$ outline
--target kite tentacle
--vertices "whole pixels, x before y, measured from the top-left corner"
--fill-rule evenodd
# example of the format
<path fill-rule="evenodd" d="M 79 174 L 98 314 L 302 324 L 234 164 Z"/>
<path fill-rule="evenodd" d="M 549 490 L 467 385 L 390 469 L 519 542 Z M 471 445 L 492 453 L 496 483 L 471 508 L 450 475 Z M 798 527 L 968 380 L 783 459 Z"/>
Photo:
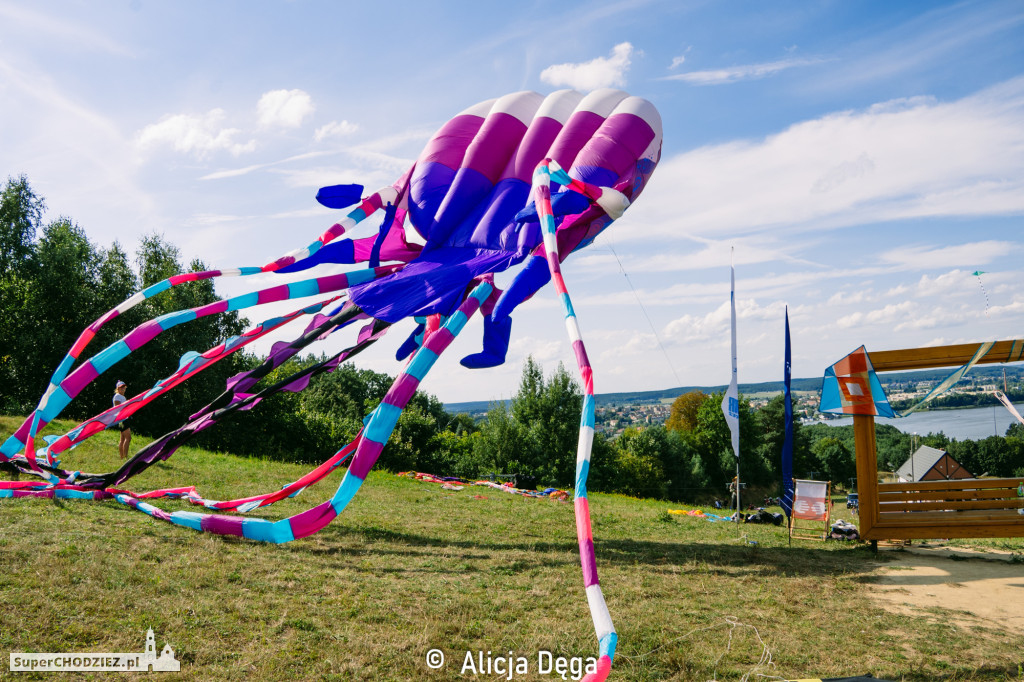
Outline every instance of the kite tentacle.
<path fill-rule="evenodd" d="M 342 512 L 354 496 L 377 460 L 397 422 L 398 416 L 413 396 L 420 382 L 437 360 L 491 293 L 492 284 L 481 281 L 439 330 L 430 336 L 394 382 L 381 403 L 370 415 L 346 473 L 332 498 L 302 513 L 277 521 L 178 511 L 169 513 L 145 502 L 127 492 L 117 492 L 113 497 L 119 502 L 161 520 L 215 534 L 240 536 L 255 540 L 281 544 L 310 535 L 325 527 Z"/>
<path fill-rule="evenodd" d="M 163 332 L 177 325 L 210 315 L 241 309 L 277 301 L 332 292 L 388 275 L 400 269 L 402 265 L 392 265 L 373 269 L 322 277 L 269 288 L 185 310 L 168 313 L 143 323 L 116 342 L 87 360 L 72 373 L 69 369 L 77 358 L 84 346 L 77 344 L 61 363 L 38 406 L 19 428 L 0 448 L 0 461 L 7 461 L 23 447 L 31 450 L 32 442 L 39 431 L 59 415 L 84 388 L 115 364 Z M 26 457 L 33 469 L 42 474 L 27 450 Z"/>
<path fill-rule="evenodd" d="M 156 383 L 154 387 L 102 412 L 95 416 L 82 422 L 51 444 L 49 450 L 50 454 L 55 456 L 130 416 L 140 409 L 179 384 L 255 341 L 304 315 L 314 314 L 342 297 L 336 296 L 281 316 L 263 321 L 242 334 L 194 356 L 189 362 L 185 362 L 172 374 Z"/>
<path fill-rule="evenodd" d="M 248 267 L 177 274 L 154 284 L 128 298 L 98 318 L 81 333 L 53 373 L 47 389 L 35 409 L 14 435 L 0 446 L 0 463 L 8 461 L 22 449 L 26 448 L 26 458 L 34 472 L 46 476 L 35 464 L 34 449 L 34 438 L 40 429 L 56 417 L 50 408 L 51 402 L 62 403 L 57 414 L 71 401 L 61 393 L 60 387 L 71 371 L 72 367 L 101 328 L 109 322 L 149 298 L 184 283 L 233 276 L 248 276 L 276 271 L 311 255 L 331 241 L 357 225 L 375 212 L 397 201 L 401 193 L 393 185 L 379 190 L 365 199 L 343 219 L 324 232 L 319 238 L 304 249 L 296 250 L 260 267 Z M 356 283 L 370 280 L 360 278 Z"/>
<path fill-rule="evenodd" d="M 289 344 L 276 344 L 271 356 L 259 367 L 232 378 L 226 392 L 217 397 L 212 403 L 190 417 L 184 425 L 160 437 L 140 450 L 116 471 L 103 474 L 86 474 L 55 469 L 50 469 L 64 478 L 67 483 L 75 482 L 67 477 L 74 475 L 79 486 L 94 488 L 102 488 L 123 483 L 158 461 L 164 461 L 197 434 L 231 414 L 249 409 L 267 396 L 284 390 L 296 392 L 303 390 L 313 375 L 332 371 L 342 362 L 356 355 L 375 342 L 387 331 L 389 324 L 375 321 L 359 332 L 357 343 L 327 359 L 305 368 L 252 395 L 243 392 L 257 383 L 274 369 L 311 343 L 361 317 L 362 313 L 357 307 L 349 305 L 331 317 L 316 315 L 303 336 Z"/>
<path fill-rule="evenodd" d="M 564 310 L 566 327 L 576 358 L 584 389 L 584 396 L 578 444 L 574 502 L 580 557 L 588 603 L 599 643 L 599 657 L 596 671 L 586 676 L 583 682 L 602 682 L 609 674 L 617 643 L 617 635 L 602 593 L 597 573 L 592 530 L 586 485 L 594 435 L 595 406 L 592 368 L 588 359 L 574 310 L 561 272 L 555 221 L 551 207 L 550 185 L 552 180 L 589 196 L 607 212 L 623 210 L 628 203 L 623 195 L 607 188 L 599 188 L 575 181 L 551 159 L 545 159 L 537 168 L 533 177 L 533 191 L 542 230 L 548 266 L 556 291 Z"/>

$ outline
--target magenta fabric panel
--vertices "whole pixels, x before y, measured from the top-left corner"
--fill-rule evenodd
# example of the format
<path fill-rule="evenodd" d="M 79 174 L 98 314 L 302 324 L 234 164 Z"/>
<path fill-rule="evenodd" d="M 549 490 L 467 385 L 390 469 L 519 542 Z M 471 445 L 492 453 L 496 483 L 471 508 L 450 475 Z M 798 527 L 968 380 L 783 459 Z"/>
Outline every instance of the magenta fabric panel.
<path fill-rule="evenodd" d="M 400 407 L 404 407 L 413 396 L 419 385 L 419 380 L 412 375 L 403 373 L 389 390 L 384 398 L 383 402 Z"/>
<path fill-rule="evenodd" d="M 293 537 L 296 539 L 308 536 L 327 526 L 338 515 L 328 500 L 313 508 L 292 517 L 288 520 L 292 530 Z"/>
<path fill-rule="evenodd" d="M 509 161 L 502 175 L 503 178 L 515 178 L 529 183 L 538 164 L 547 156 L 552 144 L 562 129 L 562 124 L 557 120 L 547 117 L 541 117 L 534 120 L 530 125 L 516 153 Z"/>
<path fill-rule="evenodd" d="M 287 285 L 279 285 L 281 286 L 274 287 L 260 291 L 258 295 L 258 304 L 262 304 L 266 303 L 279 301 L 288 299 L 290 293 Z"/>
<path fill-rule="evenodd" d="M 504 113 L 496 113 L 488 116 L 478 134 L 467 150 L 462 167 L 478 171 L 493 184 L 499 180 L 504 169 L 518 147 L 527 129 L 526 125 L 514 116 Z"/>
<path fill-rule="evenodd" d="M 584 583 L 585 588 L 599 583 L 595 559 L 595 553 L 592 539 L 586 538 L 579 541 L 580 556 Z"/>
<path fill-rule="evenodd" d="M 579 152 L 606 119 L 590 111 L 577 111 L 571 116 L 551 147 L 549 156 L 565 169 L 571 168 Z"/>
<path fill-rule="evenodd" d="M 318 278 L 317 281 L 320 293 L 326 293 L 336 291 L 340 289 L 344 289 L 348 287 L 348 278 L 345 273 Z"/>
<path fill-rule="evenodd" d="M 365 479 L 377 460 L 384 447 L 384 443 L 379 443 L 370 440 L 364 437 L 360 442 L 355 455 L 349 467 L 349 472 L 363 480 Z"/>
<path fill-rule="evenodd" d="M 242 517 L 233 517 L 221 515 L 205 515 L 201 520 L 201 526 L 202 530 L 222 535 L 243 536 L 242 527 Z"/>
<path fill-rule="evenodd" d="M 61 387 L 70 397 L 74 398 L 88 384 L 98 377 L 98 373 L 95 367 L 91 363 L 87 362 L 74 371 L 61 383 Z"/>
<path fill-rule="evenodd" d="M 196 309 L 196 313 L 197 317 L 202 317 L 222 313 L 228 311 L 229 302 L 226 300 L 219 300 L 202 306 Z"/>
<path fill-rule="evenodd" d="M 148 320 L 131 331 L 124 340 L 129 349 L 133 351 L 144 345 L 161 333 L 164 330 L 156 320 Z"/>
<path fill-rule="evenodd" d="M 455 337 L 449 329 L 441 328 L 430 336 L 425 342 L 423 347 L 436 353 L 439 355 L 452 341 Z M 472 314 L 467 312 L 467 315 Z"/>
<path fill-rule="evenodd" d="M 418 166 L 433 162 L 455 169 L 461 166 L 466 149 L 473 138 L 480 129 L 484 122 L 483 117 L 472 115 L 460 115 L 452 119 L 439 130 L 431 139 L 421 154 L 417 163 Z"/>
<path fill-rule="evenodd" d="M 620 114 L 611 117 L 605 122 L 590 141 L 578 154 L 575 162 L 577 166 L 599 166 L 610 169 L 619 177 L 631 172 L 638 158 L 654 138 L 654 132 L 646 122 L 632 114 Z"/>

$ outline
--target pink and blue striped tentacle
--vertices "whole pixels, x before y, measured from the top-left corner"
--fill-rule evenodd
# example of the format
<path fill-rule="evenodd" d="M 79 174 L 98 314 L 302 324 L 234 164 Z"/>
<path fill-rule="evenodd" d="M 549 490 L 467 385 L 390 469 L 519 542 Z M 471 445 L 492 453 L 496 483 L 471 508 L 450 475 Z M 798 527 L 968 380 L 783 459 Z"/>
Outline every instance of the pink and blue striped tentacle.
<path fill-rule="evenodd" d="M 26 448 L 26 455 L 33 469 L 37 469 L 32 452 L 33 445 L 30 440 L 55 416 L 46 417 L 52 397 L 71 371 L 72 367 L 101 328 L 109 322 L 142 302 L 176 286 L 189 282 L 233 276 L 247 276 L 276 271 L 311 255 L 331 241 L 354 227 L 376 211 L 398 200 L 399 192 L 395 187 L 385 187 L 366 198 L 344 218 L 326 231 L 315 241 L 304 249 L 296 250 L 260 267 L 249 267 L 178 274 L 152 285 L 130 297 L 100 317 L 83 331 L 55 370 L 48 387 L 36 408 L 15 435 L 10 438 L 0 446 L 0 462 L 7 461 L 22 448 Z M 58 394 L 55 401 L 59 404 L 63 397 Z M 352 284 L 361 283 L 353 280 Z"/>
<path fill-rule="evenodd" d="M 599 682 L 607 679 L 615 653 L 617 637 L 598 579 L 589 506 L 586 487 L 594 435 L 595 406 L 592 368 L 585 349 L 575 313 L 560 269 L 555 220 L 552 213 L 550 187 L 552 179 L 562 185 L 585 194 L 601 206 L 601 197 L 622 204 L 615 190 L 595 187 L 574 180 L 551 159 L 546 159 L 536 169 L 533 179 L 533 191 L 542 230 L 547 262 L 556 291 L 565 312 L 565 324 L 576 358 L 584 389 L 584 397 L 578 445 L 574 501 L 578 541 L 585 589 L 599 645 L 599 657 L 596 671 L 583 678 L 589 682 Z"/>
<path fill-rule="evenodd" d="M 26 458 L 33 470 L 47 478 L 53 477 L 39 470 L 34 457 L 30 455 L 33 441 L 39 430 L 58 416 L 84 388 L 115 364 L 163 332 L 177 325 L 210 315 L 247 308 L 273 302 L 323 294 L 345 289 L 353 285 L 390 274 L 401 268 L 400 264 L 311 279 L 249 293 L 190 309 L 172 312 L 148 321 L 137 327 L 124 337 L 87 360 L 72 372 L 67 371 L 75 360 L 69 353 L 53 378 L 63 377 L 57 384 L 51 383 L 38 406 L 17 431 L 0 446 L 0 462 L 8 461 L 23 447 L 27 447 Z"/>
<path fill-rule="evenodd" d="M 239 336 L 232 337 L 205 352 L 195 355 L 185 362 L 172 374 L 157 382 L 152 388 L 129 399 L 83 422 L 50 444 L 49 449 L 50 456 L 55 456 L 124 419 L 176 386 L 228 356 L 237 352 L 258 339 L 303 316 L 317 313 L 342 297 L 336 296 L 291 312 L 285 315 L 268 319 L 254 326 Z"/>
<path fill-rule="evenodd" d="M 274 492 L 225 501 L 210 500 L 201 496 L 194 486 L 155 490 L 137 494 L 122 490 L 112 489 L 107 490 L 118 494 L 122 493 L 139 500 L 145 500 L 161 498 L 174 499 L 183 499 L 194 505 L 218 511 L 237 511 L 244 514 L 255 509 L 269 506 L 283 499 L 296 496 L 309 486 L 314 484 L 325 478 L 348 459 L 357 448 L 362 436 L 361 431 L 352 441 L 330 458 L 295 481 Z"/>
<path fill-rule="evenodd" d="M 183 511 L 167 512 L 127 494 L 115 494 L 115 500 L 158 519 L 214 534 L 239 536 L 272 543 L 283 543 L 311 535 L 325 527 L 344 510 L 357 492 L 380 455 L 397 422 L 398 416 L 413 396 L 421 381 L 437 360 L 491 293 L 494 286 L 487 282 L 480 282 L 456 312 L 450 316 L 442 327 L 427 339 L 392 385 L 382 402 L 370 415 L 348 469 L 337 490 L 330 500 L 299 514 L 277 521 Z"/>

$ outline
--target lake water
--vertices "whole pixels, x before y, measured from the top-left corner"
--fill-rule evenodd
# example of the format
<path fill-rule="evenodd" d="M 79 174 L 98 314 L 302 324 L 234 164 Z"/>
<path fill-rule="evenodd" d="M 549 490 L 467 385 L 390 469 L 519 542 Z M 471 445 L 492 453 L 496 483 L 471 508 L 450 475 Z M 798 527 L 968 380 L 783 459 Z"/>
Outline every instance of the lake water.
<path fill-rule="evenodd" d="M 960 440 L 980 440 L 993 435 L 1003 436 L 1010 424 L 1017 421 L 1004 406 L 1000 405 L 993 407 L 986 407 L 916 412 L 905 418 L 894 419 L 876 418 L 877 424 L 889 424 L 906 433 L 916 433 L 920 435 L 942 431 L 946 436 Z M 852 417 L 822 422 L 834 426 L 849 425 L 853 423 Z M 1019 412 L 1024 413 L 1024 406 L 1014 405 Z"/>

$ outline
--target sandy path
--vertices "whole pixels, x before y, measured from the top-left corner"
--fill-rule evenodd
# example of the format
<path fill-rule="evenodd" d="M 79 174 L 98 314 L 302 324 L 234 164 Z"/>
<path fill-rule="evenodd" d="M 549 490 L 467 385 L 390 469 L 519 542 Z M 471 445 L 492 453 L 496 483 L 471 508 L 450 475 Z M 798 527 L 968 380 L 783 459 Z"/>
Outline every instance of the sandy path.
<path fill-rule="evenodd" d="M 957 612 L 951 615 L 960 625 L 989 627 L 1024 634 L 1024 565 L 963 551 L 913 549 L 909 551 L 883 551 L 888 560 L 878 568 L 879 581 L 870 586 L 869 594 L 887 610 L 918 615 L 928 609 L 937 608 Z"/>

